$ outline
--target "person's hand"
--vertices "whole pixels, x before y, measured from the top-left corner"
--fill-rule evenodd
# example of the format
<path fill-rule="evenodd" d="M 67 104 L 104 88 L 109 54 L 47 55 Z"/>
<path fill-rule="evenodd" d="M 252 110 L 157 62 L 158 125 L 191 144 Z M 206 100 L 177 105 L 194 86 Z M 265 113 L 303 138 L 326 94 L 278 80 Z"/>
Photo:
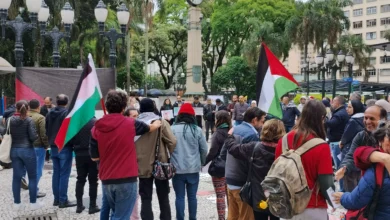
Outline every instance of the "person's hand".
<path fill-rule="evenodd" d="M 228 134 L 231 135 L 233 134 L 234 128 L 233 126 L 229 131 Z"/>
<path fill-rule="evenodd" d="M 339 146 L 341 150 L 344 146 L 341 142 L 340 140 L 339 145 Z"/>
<path fill-rule="evenodd" d="M 157 128 L 161 127 L 162 123 L 160 120 L 157 120 L 153 122 L 152 125 Z"/>
<path fill-rule="evenodd" d="M 340 204 L 340 202 L 341 198 L 344 193 L 342 192 L 335 192 L 333 195 L 334 199 L 335 200 L 333 200 L 335 204 Z"/>
<path fill-rule="evenodd" d="M 335 173 L 335 179 L 338 181 L 344 177 L 346 171 L 346 167 L 345 166 L 341 168 Z"/>

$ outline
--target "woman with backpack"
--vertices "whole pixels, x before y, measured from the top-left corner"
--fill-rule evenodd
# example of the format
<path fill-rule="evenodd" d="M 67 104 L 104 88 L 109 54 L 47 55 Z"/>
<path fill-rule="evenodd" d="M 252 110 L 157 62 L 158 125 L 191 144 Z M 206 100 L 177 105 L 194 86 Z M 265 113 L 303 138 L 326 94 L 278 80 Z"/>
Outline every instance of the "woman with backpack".
<path fill-rule="evenodd" d="M 369 214 L 369 219 L 390 219 L 390 181 L 389 170 L 386 169 L 383 164 L 377 163 L 379 164 L 372 164 L 371 167 L 366 170 L 357 187 L 351 192 L 344 193 L 338 192 L 333 194 L 336 203 L 340 203 L 345 208 L 349 210 L 361 210 L 364 208 Z M 375 138 L 378 140 L 380 148 L 380 152 L 387 154 L 390 154 L 390 130 L 389 126 L 382 127 L 374 133 Z M 381 184 L 381 187 L 376 185 Z M 351 212 L 349 211 L 347 215 Z"/>
<path fill-rule="evenodd" d="M 285 159 L 286 151 L 283 147 L 291 150 L 295 150 L 298 155 L 300 155 L 301 165 L 303 166 L 304 172 L 299 171 L 299 176 L 305 176 L 309 190 L 303 197 L 295 198 L 301 202 L 290 208 L 290 217 L 293 212 L 293 217 L 288 219 L 296 220 L 305 219 L 309 219 L 324 220 L 328 219 L 326 199 L 331 205 L 331 201 L 326 192 L 329 188 L 334 188 L 332 162 L 330 147 L 324 140 L 326 135 L 324 127 L 324 122 L 327 113 L 325 107 L 321 101 L 315 100 L 310 100 L 305 105 L 301 114 L 300 118 L 295 126 L 286 136 L 286 142 L 284 145 L 282 138 L 278 143 L 275 153 L 275 163 L 279 162 L 278 158 L 283 154 Z M 304 151 L 298 154 L 297 150 L 299 149 L 314 138 L 319 138 L 322 142 L 317 145 L 304 147 L 312 147 L 310 150 Z M 285 173 L 280 174 L 288 176 L 290 167 L 284 167 Z M 264 190 L 266 189 L 264 183 L 267 181 L 268 175 L 262 184 Z M 284 197 L 288 199 L 287 193 Z M 287 206 L 288 204 L 283 204 Z"/>
<path fill-rule="evenodd" d="M 231 155 L 240 160 L 250 161 L 253 156 L 252 164 L 248 166 L 252 166 L 251 171 L 248 175 L 248 180 L 251 184 L 251 194 L 252 200 L 250 205 L 252 206 L 254 213 L 255 220 L 278 220 L 279 218 L 271 214 L 268 209 L 264 210 L 259 207 L 259 203 L 266 200 L 261 184 L 271 167 L 275 159 L 275 150 L 279 140 L 281 138 L 285 135 L 285 127 L 282 121 L 276 119 L 272 119 L 265 122 L 262 128 L 260 138 L 261 136 L 261 142 L 252 142 L 245 144 L 236 144 L 233 136 L 229 136 L 225 143 Z"/>
<path fill-rule="evenodd" d="M 347 112 L 351 117 L 348 122 L 346 126 L 340 142 L 341 154 L 341 162 L 345 157 L 348 152 L 352 144 L 352 142 L 355 137 L 360 131 L 364 130 L 364 126 L 363 121 L 365 108 L 364 107 L 360 100 L 353 100 L 348 103 Z M 340 184 L 341 190 L 339 191 L 351 192 L 356 186 L 361 176 L 359 169 L 355 169 L 348 174 L 344 176 L 343 181 L 340 180 Z M 336 168 L 339 169 L 340 167 Z"/>
<path fill-rule="evenodd" d="M 171 163 L 176 167 L 176 174 L 172 180 L 173 186 L 176 196 L 175 207 L 176 205 L 176 216 L 177 220 L 184 220 L 185 212 L 185 196 L 187 190 L 189 218 L 191 220 L 197 220 L 197 198 L 196 198 L 200 178 L 199 173 L 201 170 L 201 165 L 205 163 L 208 147 L 205 137 L 202 132 L 201 128 L 197 127 L 194 108 L 188 103 L 184 103 L 179 110 L 176 122 L 172 127 L 172 131 L 176 138 L 177 139 L 176 146 L 171 156 Z"/>
<path fill-rule="evenodd" d="M 225 141 L 228 135 L 228 130 L 232 127 L 230 114 L 227 111 L 223 110 L 216 113 L 216 128 L 212 138 L 211 145 L 208 155 L 206 157 L 206 161 L 204 165 L 205 167 L 210 161 L 214 161 L 210 165 L 209 170 L 209 174 L 211 175 L 214 188 L 216 195 L 216 200 L 218 216 L 218 220 L 225 220 L 225 214 L 226 204 L 225 200 L 226 196 L 226 187 L 225 170 L 225 166 L 220 166 L 225 163 L 218 163 L 222 160 L 219 156 Z"/>

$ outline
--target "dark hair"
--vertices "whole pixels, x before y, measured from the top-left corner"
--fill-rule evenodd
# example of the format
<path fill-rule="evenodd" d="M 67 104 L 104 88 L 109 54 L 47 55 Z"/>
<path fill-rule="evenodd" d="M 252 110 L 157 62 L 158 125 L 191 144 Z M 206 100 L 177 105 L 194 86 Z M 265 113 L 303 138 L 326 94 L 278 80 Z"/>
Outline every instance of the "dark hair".
<path fill-rule="evenodd" d="M 359 113 L 364 113 L 365 109 L 363 103 L 359 100 L 351 100 L 351 104 L 353 108 L 353 115 Z"/>
<path fill-rule="evenodd" d="M 299 140 L 303 140 L 304 143 L 310 135 L 314 135 L 314 137 L 325 139 L 326 135 L 325 129 L 323 121 L 327 113 L 325 107 L 321 101 L 317 100 L 309 100 L 305 105 L 296 126 L 293 128 L 297 131 L 294 137 L 294 145 L 296 145 Z"/>
<path fill-rule="evenodd" d="M 113 90 L 110 90 L 107 95 L 105 105 L 108 112 L 109 113 L 122 113 L 122 111 L 126 108 L 127 104 L 127 96 L 125 93 Z"/>
<path fill-rule="evenodd" d="M 331 100 L 329 99 L 331 98 L 325 97 L 323 98 L 328 101 L 330 103 Z"/>
<path fill-rule="evenodd" d="M 382 106 L 376 105 L 374 106 L 378 106 L 376 107 L 380 108 L 380 119 L 384 119 L 387 120 L 387 112 Z"/>
<path fill-rule="evenodd" d="M 29 105 L 30 109 L 38 109 L 40 105 L 40 102 L 36 99 L 32 99 L 31 101 L 30 99 Z"/>
<path fill-rule="evenodd" d="M 57 105 L 60 106 L 66 106 L 68 103 L 69 99 L 67 95 L 63 94 L 59 94 L 58 96 L 57 94 L 56 101 Z"/>
<path fill-rule="evenodd" d="M 388 136 L 386 137 L 390 138 L 390 124 L 388 123 L 385 124 L 385 125 L 378 129 L 373 133 L 373 137 L 378 141 L 376 142 L 383 142 L 385 137 Z"/>
<path fill-rule="evenodd" d="M 289 98 L 289 96 L 290 95 L 286 94 L 282 96 L 281 99 L 282 100 L 284 100 L 282 99 L 286 97 Z"/>
<path fill-rule="evenodd" d="M 244 121 L 248 123 L 251 123 L 254 118 L 258 118 L 256 119 L 259 120 L 264 116 L 266 116 L 266 113 L 258 108 L 259 107 L 251 107 L 249 108 L 248 108 L 244 115 Z"/>
<path fill-rule="evenodd" d="M 341 105 L 345 105 L 345 98 L 342 96 L 336 96 L 336 97 Z"/>
<path fill-rule="evenodd" d="M 44 99 L 50 98 L 49 99 L 51 102 L 52 100 L 52 98 L 50 97 L 45 97 Z"/>
<path fill-rule="evenodd" d="M 123 114 L 124 116 L 129 117 L 130 116 L 130 112 L 133 111 L 137 111 L 137 113 L 139 113 L 138 109 L 137 109 L 133 107 L 130 107 L 126 109 Z"/>
<path fill-rule="evenodd" d="M 175 124 L 182 123 L 184 123 L 183 135 L 184 139 L 186 139 L 185 135 L 188 128 L 190 128 L 193 135 L 195 138 L 195 131 L 197 127 L 197 124 L 195 116 L 186 113 L 182 113 L 177 116 Z"/>
<path fill-rule="evenodd" d="M 196 96 L 195 95 L 194 100 L 199 100 L 199 98 L 200 97 Z"/>
<path fill-rule="evenodd" d="M 216 119 L 215 130 L 221 125 L 223 124 L 227 124 L 229 128 L 229 130 L 232 126 L 231 122 L 231 118 L 230 114 L 226 111 L 224 110 L 220 110 L 222 111 L 218 111 L 215 115 L 216 115 Z"/>
<path fill-rule="evenodd" d="M 16 109 L 19 114 L 20 112 L 20 118 L 23 119 L 27 118 L 28 105 L 27 101 L 23 100 L 21 100 L 16 103 Z"/>

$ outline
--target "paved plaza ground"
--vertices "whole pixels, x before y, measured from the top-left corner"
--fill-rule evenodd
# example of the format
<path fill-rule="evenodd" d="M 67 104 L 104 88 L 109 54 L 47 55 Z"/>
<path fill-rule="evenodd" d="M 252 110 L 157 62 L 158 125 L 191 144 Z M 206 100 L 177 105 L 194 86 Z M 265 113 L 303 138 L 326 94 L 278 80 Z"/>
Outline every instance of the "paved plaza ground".
<path fill-rule="evenodd" d="M 61 209 L 52 206 L 53 198 L 51 189 L 52 167 L 50 163 L 46 163 L 43 175 L 40 181 L 39 187 L 41 191 L 47 193 L 46 197 L 37 199 L 45 204 L 44 208 L 32 212 L 25 208 L 16 212 L 12 210 L 13 198 L 11 185 L 12 181 L 12 169 L 7 169 L 0 172 L 0 220 L 7 220 L 20 219 L 27 220 L 27 218 L 25 217 L 52 214 L 53 218 L 51 219 L 68 220 L 99 220 L 99 214 L 89 215 L 87 209 L 82 214 L 75 214 L 76 207 Z M 198 211 L 197 216 L 199 220 L 214 219 L 218 219 L 216 208 L 215 196 L 211 178 L 207 173 L 201 173 L 198 195 Z M 75 201 L 76 169 L 74 165 L 73 166 L 69 186 L 68 196 L 70 201 Z M 170 202 L 172 210 L 172 219 L 175 219 L 175 194 L 171 183 Z M 159 215 L 159 207 L 156 193 L 154 193 L 153 202 L 154 219 L 158 219 Z M 22 204 L 28 204 L 29 199 L 28 190 L 21 190 Z M 88 198 L 88 184 L 86 184 L 84 196 L 84 204 L 87 208 L 89 203 Z M 101 206 L 101 198 L 102 196 L 101 187 L 99 187 L 98 198 L 98 205 Z M 336 211 L 331 217 L 331 219 L 339 219 L 340 211 Z M 28 220 L 32 220 L 30 217 Z"/>

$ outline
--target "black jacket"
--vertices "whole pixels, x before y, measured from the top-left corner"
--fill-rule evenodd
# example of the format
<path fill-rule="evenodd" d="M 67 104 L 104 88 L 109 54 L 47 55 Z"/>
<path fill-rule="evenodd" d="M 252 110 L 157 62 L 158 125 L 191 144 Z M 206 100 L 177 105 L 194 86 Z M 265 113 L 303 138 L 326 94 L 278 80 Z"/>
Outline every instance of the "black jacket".
<path fill-rule="evenodd" d="M 330 120 L 327 120 L 325 124 L 327 128 L 327 137 L 329 140 L 329 142 L 339 142 L 341 139 L 344 132 L 346 126 L 349 120 L 349 116 L 346 110 L 343 106 L 334 111 Z"/>
<path fill-rule="evenodd" d="M 206 160 L 205 165 L 207 164 L 215 158 L 220 155 L 223 146 L 225 141 L 228 136 L 228 134 L 229 128 L 218 128 L 214 133 L 212 138 L 211 145 L 210 149 L 206 157 Z"/>
<path fill-rule="evenodd" d="M 49 142 L 49 143 L 51 146 L 55 146 L 55 144 L 54 142 L 60 127 L 64 119 L 66 118 L 68 111 L 65 107 L 58 106 L 53 109 L 54 110 L 49 111 L 46 117 L 46 134 L 48 138 Z"/>
<path fill-rule="evenodd" d="M 197 125 L 202 128 L 202 117 L 201 115 L 197 115 L 195 116 L 197 121 Z M 203 104 L 199 103 L 195 104 L 197 103 L 192 103 L 192 107 L 195 108 L 203 108 L 204 106 Z"/>
<path fill-rule="evenodd" d="M 248 161 L 240 160 L 239 160 L 235 158 L 229 153 L 228 152 L 228 146 L 231 146 L 235 144 L 240 144 L 242 141 L 242 137 L 235 135 L 233 136 L 229 135 L 225 142 L 225 144 L 221 152 L 221 158 L 225 160 L 226 161 L 225 170 L 226 183 L 230 185 L 242 187 L 246 182 L 249 168 L 249 164 Z"/>
<path fill-rule="evenodd" d="M 36 131 L 36 127 L 34 121 L 29 117 L 22 119 L 18 116 L 11 116 L 6 122 L 5 128 L 3 132 L 3 136 L 5 134 L 8 128 L 8 120 L 10 123 L 10 132 L 12 140 L 12 147 L 25 148 L 32 148 L 34 147 L 33 142 L 38 139 L 38 136 Z"/>
<path fill-rule="evenodd" d="M 71 141 L 72 146 L 73 145 L 76 156 L 89 156 L 89 146 L 91 135 L 91 130 L 97 120 L 96 118 L 92 118 L 79 132 Z"/>
<path fill-rule="evenodd" d="M 216 111 L 220 111 L 224 110 L 227 111 L 227 107 L 223 104 L 222 104 L 219 106 L 216 105 Z"/>
<path fill-rule="evenodd" d="M 296 117 L 299 117 L 301 113 L 300 112 L 294 103 L 289 103 L 288 105 L 284 107 L 282 103 L 281 105 L 283 114 L 282 120 L 285 126 L 288 127 L 292 127 L 295 125 L 295 121 Z"/>
<path fill-rule="evenodd" d="M 231 155 L 237 159 L 244 161 L 250 161 L 252 154 L 254 150 L 252 168 L 251 173 L 248 174 L 251 182 L 252 192 L 252 204 L 256 204 L 253 207 L 254 211 L 262 211 L 257 206 L 261 200 L 266 200 L 261 186 L 261 182 L 265 179 L 275 159 L 275 152 L 276 148 L 271 146 L 264 145 L 259 142 L 251 142 L 244 144 L 235 144 L 232 142 L 227 142 L 228 148 Z"/>
<path fill-rule="evenodd" d="M 212 104 L 207 104 L 205 105 L 204 106 L 204 113 L 203 117 L 205 121 L 215 121 L 215 113 L 212 112 L 216 110 L 216 106 Z"/>
<path fill-rule="evenodd" d="M 41 107 L 40 114 L 46 117 L 49 111 L 53 109 L 54 109 L 54 107 L 50 108 L 50 109 L 46 107 L 48 106 L 44 105 L 42 106 Z"/>
<path fill-rule="evenodd" d="M 373 136 L 372 133 L 365 130 L 359 132 L 354 138 L 351 144 L 351 146 L 349 150 L 341 164 L 340 167 L 342 167 L 346 166 L 347 170 L 346 169 L 346 174 L 349 174 L 350 172 L 359 170 L 355 165 L 353 156 L 355 152 L 356 149 L 361 146 L 370 146 L 374 147 L 378 144 L 376 140 Z"/>
<path fill-rule="evenodd" d="M 357 113 L 350 118 L 347 125 L 346 126 L 343 135 L 341 139 L 341 143 L 343 146 L 342 150 L 345 155 L 349 150 L 351 146 L 353 140 L 357 133 L 365 129 L 364 128 L 363 120 L 364 114 L 362 113 Z"/>

